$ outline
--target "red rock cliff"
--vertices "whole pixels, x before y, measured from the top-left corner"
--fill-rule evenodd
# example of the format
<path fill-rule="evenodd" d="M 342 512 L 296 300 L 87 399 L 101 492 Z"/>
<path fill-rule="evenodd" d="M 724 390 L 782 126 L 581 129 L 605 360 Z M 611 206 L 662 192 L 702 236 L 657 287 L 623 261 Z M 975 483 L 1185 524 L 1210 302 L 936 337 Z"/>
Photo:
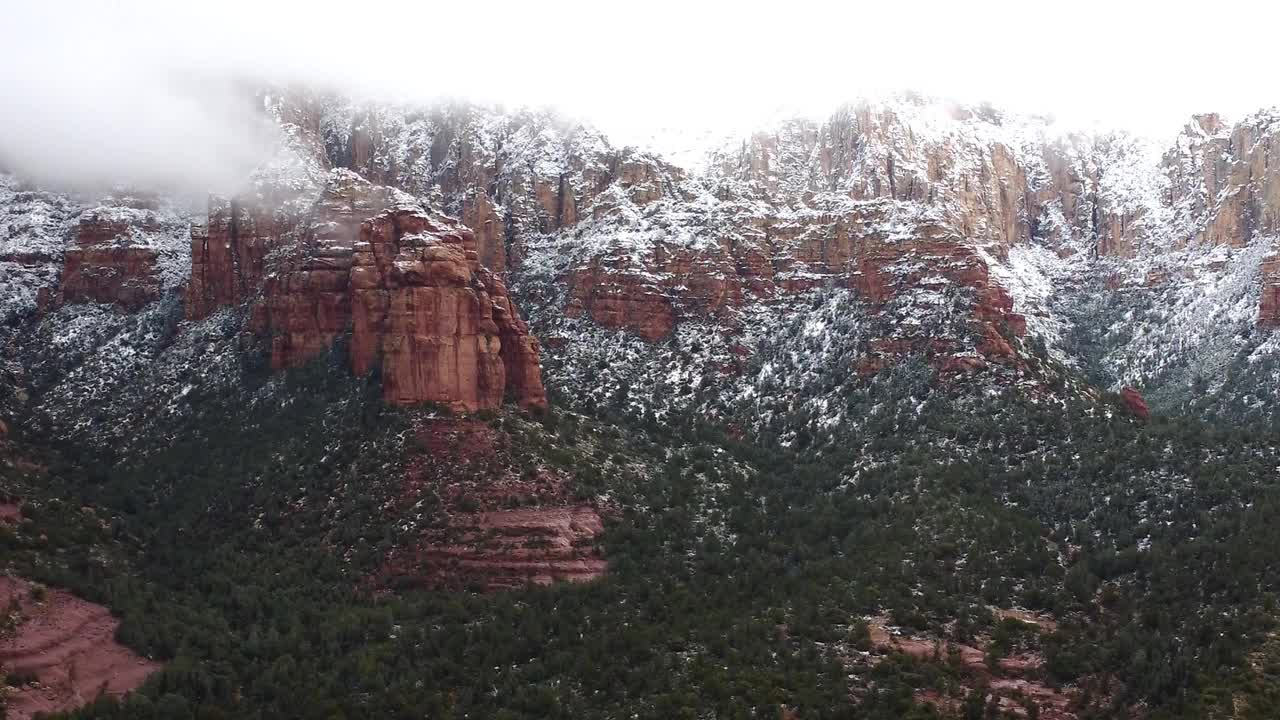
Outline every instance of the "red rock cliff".
<path fill-rule="evenodd" d="M 1258 322 L 1262 327 L 1280 327 L 1280 256 L 1272 256 L 1263 262 L 1261 271 L 1262 281 L 1262 295 L 1260 303 Z"/>
<path fill-rule="evenodd" d="M 77 229 L 75 246 L 66 250 L 62 278 L 57 297 L 59 303 L 109 303 L 133 311 L 158 298 L 162 287 L 157 268 L 158 253 L 156 248 L 145 244 L 146 235 L 162 231 L 160 219 L 150 211 L 124 207 L 102 207 L 82 213 Z"/>
<path fill-rule="evenodd" d="M 371 184 L 353 173 L 336 170 L 303 225 L 282 210 L 265 205 L 245 206 L 235 202 L 211 204 L 208 235 L 193 237 L 193 279 L 187 295 L 189 317 L 201 318 L 217 307 L 252 299 L 251 330 L 271 339 L 271 363 L 274 368 L 298 367 L 325 351 L 341 336 L 351 332 L 350 359 L 354 373 L 381 372 L 386 401 L 398 404 L 437 402 L 462 412 L 497 407 L 509 398 L 528 408 L 545 408 L 546 398 L 540 375 L 538 345 L 512 303 L 503 282 L 479 264 L 474 232 L 452 220 L 431 213 L 412 197 L 393 189 Z"/>

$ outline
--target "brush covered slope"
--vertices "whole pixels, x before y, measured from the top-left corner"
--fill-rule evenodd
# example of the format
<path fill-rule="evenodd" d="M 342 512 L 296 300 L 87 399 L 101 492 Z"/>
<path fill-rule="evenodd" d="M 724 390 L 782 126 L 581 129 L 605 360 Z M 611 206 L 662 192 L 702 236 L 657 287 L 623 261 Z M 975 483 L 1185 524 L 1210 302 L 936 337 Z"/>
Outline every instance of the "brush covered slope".
<path fill-rule="evenodd" d="M 366 104 L 299 89 L 259 97 L 282 131 L 279 152 L 239 195 L 190 202 L 121 189 L 98 198 L 57 192 L 5 175 L 0 190 L 0 272 L 4 272 L 1 498 L 21 511 L 0 527 L 5 571 L 111 607 L 119 641 L 160 667 L 130 696 L 80 697 L 59 707 L 81 717 L 817 717 L 1270 718 L 1280 706 L 1275 633 L 1277 467 L 1275 242 L 1280 172 L 1269 160 L 1276 116 L 1195 118 L 1168 150 L 1125 135 L 1062 134 L 1045 121 L 911 97 L 853 105 L 822 122 L 796 120 L 714 151 L 689 170 L 546 112 Z"/>

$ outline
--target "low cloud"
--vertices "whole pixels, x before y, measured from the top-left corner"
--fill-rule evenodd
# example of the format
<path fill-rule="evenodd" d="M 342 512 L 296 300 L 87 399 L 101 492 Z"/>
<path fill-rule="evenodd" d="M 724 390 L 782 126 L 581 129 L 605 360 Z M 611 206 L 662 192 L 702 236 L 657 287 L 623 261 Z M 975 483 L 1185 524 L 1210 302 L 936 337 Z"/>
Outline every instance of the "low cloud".
<path fill-rule="evenodd" d="M 1187 50 L 1205 45 L 1200 14 L 1149 11 L 1141 5 L 1098 0 L 1048 6 L 1001 0 L 970 3 L 936 0 L 904 5 L 791 0 L 774 4 L 656 0 L 642 4 L 571 0 L 554 3 L 365 2 L 234 0 L 205 4 L 159 1 L 42 0 L 6 7 L 0 24 L 0 165 L 47 182 L 74 184 L 121 182 L 201 191 L 233 188 L 269 153 L 277 138 L 253 101 L 252 89 L 262 84 L 318 83 L 372 98 L 425 101 L 444 96 L 515 105 L 554 105 L 623 139 L 644 137 L 653 128 L 742 129 L 784 107 L 816 115 L 865 93 L 910 89 L 972 102 L 988 100 L 1016 111 L 1051 114 L 1075 126 L 1092 123 L 1170 138 L 1191 112 L 1216 110 L 1235 117 L 1279 100 L 1258 73 L 1271 62 L 1266 38 L 1233 37 L 1230 68 Z M 1258 34 L 1273 26 L 1280 11 L 1239 0 L 1222 0 L 1213 15 L 1245 18 Z"/>
<path fill-rule="evenodd" d="M 192 191 L 235 189 L 276 144 L 275 131 L 253 104 L 253 94 L 225 73 L 207 73 L 123 49 L 142 35 L 106 23 L 92 24 L 93 14 L 61 20 L 48 8 L 10 22 L 0 39 L 0 108 L 0 165 L 30 178 L 60 186 L 89 186 L 120 183 Z M 25 10 L 16 8 L 7 14 L 21 16 Z"/>

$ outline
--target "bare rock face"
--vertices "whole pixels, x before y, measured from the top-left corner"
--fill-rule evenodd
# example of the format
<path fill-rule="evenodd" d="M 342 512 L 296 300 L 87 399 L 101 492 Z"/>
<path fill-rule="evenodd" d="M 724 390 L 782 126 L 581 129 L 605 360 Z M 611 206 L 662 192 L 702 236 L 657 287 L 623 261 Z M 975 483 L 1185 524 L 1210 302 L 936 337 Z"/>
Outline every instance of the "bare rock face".
<path fill-rule="evenodd" d="M 153 672 L 161 668 L 158 664 L 140 657 L 114 640 L 114 634 L 119 623 L 106 608 L 80 599 L 63 590 L 46 590 L 42 596 L 33 593 L 33 584 L 12 576 L 0 575 L 0 602 L 5 608 L 15 610 L 17 623 L 13 633 L 0 638 L 0 671 L 17 676 L 30 675 L 37 679 L 38 684 L 26 684 L 10 689 L 6 696 L 8 719 L 27 720 L 38 714 L 69 711 L 102 694 L 120 696 L 138 687 Z"/>
<path fill-rule="evenodd" d="M 1170 181 L 1171 200 L 1175 208 L 1186 217 L 1193 230 L 1195 243 L 1215 246 L 1242 247 L 1257 235 L 1272 234 L 1280 230 L 1280 166 L 1271 160 L 1280 148 L 1280 117 L 1273 111 L 1259 113 L 1229 127 L 1216 115 L 1196 115 L 1178 138 L 1174 148 L 1165 154 L 1163 164 Z"/>
<path fill-rule="evenodd" d="M 476 250 L 481 264 L 498 273 L 506 272 L 506 234 L 505 223 L 486 191 L 479 190 L 469 194 L 463 202 L 461 219 L 464 224 L 473 230 L 476 240 Z"/>
<path fill-rule="evenodd" d="M 1133 415 L 1141 420 L 1145 421 L 1150 419 L 1150 410 L 1144 398 L 1135 388 L 1130 387 L 1126 387 L 1121 390 L 1121 399 L 1126 407 Z"/>
<path fill-rule="evenodd" d="M 1280 148 L 1280 118 L 1266 116 L 1240 123 L 1231 132 L 1225 158 L 1231 159 L 1221 189 L 1216 193 L 1217 205 L 1211 208 L 1212 218 L 1203 232 L 1202 241 L 1214 245 L 1242 246 L 1257 234 L 1273 234 L 1280 226 L 1280 166 L 1270 160 Z M 1211 186 L 1210 198 L 1216 197 Z"/>
<path fill-rule="evenodd" d="M 479 264 L 473 231 L 449 219 L 431 214 L 408 195 L 367 182 L 352 173 L 337 170 L 312 212 L 309 227 L 298 244 L 275 249 L 282 257 L 261 284 L 261 299 L 254 303 L 252 329 L 271 338 L 271 365 L 276 368 L 298 367 L 325 351 L 350 329 L 350 363 L 357 375 L 380 370 L 386 401 L 397 404 L 439 403 L 460 411 L 497 408 L 508 395 L 526 408 L 545 408 L 546 398 L 540 377 L 538 345 L 512 304 L 504 284 Z"/>
<path fill-rule="evenodd" d="M 68 248 L 64 257 L 64 268 L 57 299 L 59 303 L 97 303 L 114 304 L 132 312 L 158 298 L 162 287 L 157 268 L 158 253 L 156 248 L 135 242 L 136 236 L 162 231 L 160 220 L 156 214 L 147 210 L 104 207 L 84 212 L 80 217 L 74 247 Z"/>
<path fill-rule="evenodd" d="M 913 206 L 887 199 L 850 202 L 814 197 L 811 205 L 784 215 L 769 215 L 751 223 L 733 223 L 732 232 L 752 234 L 746 243 L 727 236 L 716 244 L 694 249 L 657 244 L 640 264 L 631 256 L 619 253 L 595 258 L 569 272 L 569 301 L 565 311 L 570 318 L 585 314 L 604 327 L 628 330 L 652 342 L 668 336 L 679 321 L 715 317 L 731 325 L 735 313 L 747 300 L 767 302 L 819 286 L 853 288 L 875 311 L 897 297 L 920 293 L 938 296 L 960 290 L 970 291 L 972 317 L 985 341 L 977 348 L 1001 363 L 1016 356 L 1002 335 L 1022 336 L 1026 330 L 1026 320 L 1014 310 L 1012 297 L 991 276 L 989 263 L 974 242 L 960 235 L 938 214 L 920 212 Z M 881 366 L 893 357 L 936 346 L 932 338 L 923 336 L 878 346 L 886 354 Z"/>
<path fill-rule="evenodd" d="M 510 454 L 509 437 L 481 422 L 445 418 L 424 423 L 416 429 L 417 452 L 411 454 L 402 504 L 411 508 L 424 492 L 439 498 L 448 519 L 443 525 L 425 529 L 414 542 L 390 552 L 379 574 L 379 584 L 415 584 L 447 588 L 470 587 L 491 591 L 562 582 L 582 582 L 598 578 L 607 570 L 597 542 L 604 525 L 598 508 L 574 499 L 563 477 L 547 469 L 528 471 Z"/>
<path fill-rule="evenodd" d="M 527 407 L 545 407 L 546 401 L 538 373 L 538 347 L 513 307 L 503 283 L 478 264 L 473 232 L 461 225 L 447 225 L 412 211 L 396 210 L 373 218 L 362 225 L 351 272 L 351 302 L 353 313 L 352 367 L 358 374 L 367 371 L 380 359 L 386 399 L 396 404 L 439 402 L 467 411 L 501 406 L 509 379 L 516 401 Z"/>
<path fill-rule="evenodd" d="M 1215 116 L 1197 116 L 1163 158 L 1149 142 L 1124 134 L 1066 134 L 1037 118 L 1009 118 L 990 108 L 957 107 L 912 96 L 846 106 L 822 122 L 796 119 L 715 152 L 705 173 L 688 174 L 652 155 L 613 147 L 597 132 L 545 113 L 523 111 L 510 114 L 465 105 L 420 109 L 328 103 L 322 123 L 300 106 L 299 132 L 317 137 L 327 162 L 421 196 L 432 195 L 473 230 L 480 265 L 568 286 L 560 312 L 659 342 L 683 322 L 710 321 L 732 331 L 741 307 L 823 287 L 852 287 L 874 309 L 915 294 L 969 293 L 974 331 L 966 342 L 984 361 L 1006 362 L 1027 325 L 1024 316 L 1047 317 L 1041 307 L 1015 307 L 1008 269 L 1012 252 L 1043 246 L 1078 265 L 1096 261 L 1115 267 L 1200 244 L 1237 248 L 1277 229 L 1280 187 L 1270 156 L 1280 125 L 1273 113 L 1262 113 L 1231 127 Z M 1264 291 L 1258 317 L 1265 326 L 1276 315 L 1274 295 Z M 965 349 L 953 367 L 972 368 L 979 364 Z M 915 347 L 934 347 L 933 338 L 918 338 Z"/>
<path fill-rule="evenodd" d="M 611 268 L 598 261 L 575 272 L 571 282 L 571 300 L 565 311 L 567 317 L 578 317 L 586 314 L 603 327 L 633 331 L 647 340 L 656 341 L 668 335 L 675 325 L 675 311 L 665 292 L 651 282 L 643 272 L 633 272 L 626 268 Z"/>
<path fill-rule="evenodd" d="M 76 248 L 68 250 L 65 259 L 63 279 L 60 289 L 60 301 L 68 303 L 111 303 L 132 311 L 159 297 L 160 285 L 155 275 L 156 251 L 146 248 L 102 248 L 90 249 Z"/>
<path fill-rule="evenodd" d="M 1259 310 L 1258 324 L 1263 327 L 1273 328 L 1280 327 L 1280 256 L 1273 256 L 1263 261 L 1261 270 L 1262 284 L 1262 293 Z"/>
<path fill-rule="evenodd" d="M 430 583 L 447 586 L 464 580 L 490 590 L 516 589 L 525 585 L 549 585 L 555 582 L 584 582 L 599 578 L 607 566 L 595 548 L 596 539 L 603 531 L 602 519 L 594 508 L 587 506 L 507 509 L 452 515 L 446 529 L 428 534 L 415 560 Z"/>
<path fill-rule="evenodd" d="M 210 198 L 206 222 L 195 224 L 191 227 L 192 267 L 186 291 L 186 314 L 189 319 L 198 320 L 206 317 L 219 307 L 237 305 L 253 297 L 261 289 L 267 271 L 266 260 L 270 252 L 296 243 L 310 208 L 299 201 L 299 193 L 282 187 L 265 196 L 254 198 Z"/>

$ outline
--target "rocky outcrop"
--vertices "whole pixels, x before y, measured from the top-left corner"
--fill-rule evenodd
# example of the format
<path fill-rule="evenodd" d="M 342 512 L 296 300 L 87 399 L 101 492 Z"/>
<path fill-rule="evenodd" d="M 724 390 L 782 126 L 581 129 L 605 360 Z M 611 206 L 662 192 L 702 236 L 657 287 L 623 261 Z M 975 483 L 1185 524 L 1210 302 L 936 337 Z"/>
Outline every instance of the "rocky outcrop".
<path fill-rule="evenodd" d="M 602 327 L 630 330 L 650 341 L 656 341 L 668 335 L 675 325 L 675 311 L 665 290 L 654 284 L 646 274 L 623 267 L 609 267 L 597 259 L 589 266 L 575 271 L 570 281 L 570 300 L 564 312 L 570 318 L 586 315 Z"/>
<path fill-rule="evenodd" d="M 1020 336 L 1026 332 L 1026 320 L 1014 310 L 1013 297 L 992 278 L 989 262 L 972 242 L 957 233 L 941 217 L 894 200 L 834 201 L 828 197 L 813 197 L 810 205 L 792 213 L 759 218 L 751 243 L 727 238 L 713 246 L 695 249 L 658 243 L 639 265 L 633 256 L 619 253 L 595 258 L 569 272 L 569 301 L 564 312 L 571 317 L 586 315 L 602 326 L 631 331 L 652 342 L 668 336 L 679 321 L 715 318 L 732 328 L 743 302 L 782 300 L 788 294 L 820 287 L 847 287 L 856 291 L 875 311 L 896 298 L 922 293 L 939 297 L 963 290 L 970 295 L 973 321 L 990 328 L 978 334 L 988 339 L 979 349 L 991 348 L 993 358 L 1007 359 L 1015 355 L 1001 335 Z M 893 344 L 904 353 L 931 345 L 931 338 L 919 337 L 919 342 Z M 745 232 L 740 224 L 733 231 Z"/>
<path fill-rule="evenodd" d="M 37 593 L 33 584 L 16 577 L 0 575 L 0 606 L 15 612 L 17 623 L 13 633 L 0 638 L 0 671 L 13 678 L 33 677 L 34 682 L 17 684 L 6 693 L 7 719 L 27 720 L 39 713 L 53 713 L 71 710 L 102 694 L 120 696 L 138 687 L 160 665 L 137 655 L 113 640 L 119 623 L 106 608 L 80 599 L 63 590 L 42 590 Z"/>
<path fill-rule="evenodd" d="M 469 193 L 462 202 L 461 221 L 475 233 L 476 251 L 481 264 L 497 273 L 503 273 L 506 269 L 506 230 L 505 223 L 486 191 L 478 190 Z"/>
<path fill-rule="evenodd" d="M 1037 717 L 1047 720 L 1074 720 L 1084 714 L 1080 710 L 1082 691 L 1078 688 L 1061 688 L 1042 680 L 1044 659 L 1040 652 L 1028 648 L 1000 658 L 992 664 L 989 652 L 991 637 L 979 635 L 970 645 L 932 636 L 915 634 L 906 629 L 888 626 L 885 618 L 871 618 L 868 627 L 873 663 L 878 663 L 889 653 L 901 653 L 923 660 L 941 657 L 958 661 L 953 667 L 959 674 L 960 692 L 942 694 L 935 690 L 920 690 L 915 693 L 916 700 L 949 714 L 963 714 L 963 700 L 977 688 L 987 696 L 987 701 L 1012 717 L 1026 717 L 1033 706 Z M 1053 632 L 1057 626 L 1053 619 L 1024 612 L 995 609 L 996 616 L 1013 617 L 1036 632 Z"/>
<path fill-rule="evenodd" d="M 1131 387 L 1126 387 L 1121 390 L 1120 397 L 1126 409 L 1135 417 L 1145 422 L 1150 419 L 1150 410 L 1145 400 L 1139 391 Z"/>
<path fill-rule="evenodd" d="M 189 319 L 198 320 L 206 317 L 219 307 L 238 305 L 254 297 L 261 288 L 267 274 L 267 254 L 296 245 L 311 208 L 299 202 L 299 195 L 293 191 L 282 189 L 264 197 L 250 198 L 210 197 L 206 221 L 191 226 L 192 266 L 186 292 L 186 314 Z"/>
<path fill-rule="evenodd" d="M 561 582 L 583 582 L 600 577 L 608 567 L 597 542 L 604 528 L 600 511 L 593 505 L 575 499 L 565 478 L 545 468 L 530 470 L 514 455 L 510 436 L 483 423 L 467 420 L 441 419 L 420 424 L 415 435 L 417 449 L 411 455 L 402 502 L 404 508 L 413 508 L 425 494 L 439 499 L 448 521 L 425 529 L 411 543 L 390 551 L 376 581 L 385 585 L 411 584 L 445 588 L 470 588 L 490 591 Z"/>
<path fill-rule="evenodd" d="M 466 411 L 501 406 L 510 376 L 516 401 L 527 407 L 545 407 L 546 399 L 538 377 L 538 347 L 511 303 L 503 283 L 479 266 L 470 229 L 445 225 L 414 211 L 397 210 L 378 216 L 362 225 L 351 275 L 351 303 L 353 316 L 352 369 L 361 374 L 380 361 L 386 400 L 399 404 L 438 402 Z"/>
<path fill-rule="evenodd" d="M 1280 164 L 1273 161 L 1276 152 L 1280 152 L 1280 115 L 1262 114 L 1237 124 L 1232 130 L 1223 147 L 1223 139 L 1219 133 L 1202 151 L 1205 155 L 1204 189 L 1210 203 L 1207 223 L 1199 238 L 1200 243 L 1241 247 L 1258 234 L 1274 234 L 1280 227 Z"/>
<path fill-rule="evenodd" d="M 426 534 L 414 558 L 415 572 L 422 582 L 434 586 L 472 585 L 488 590 L 516 589 L 528 585 L 549 585 L 555 582 L 585 582 L 601 577 L 607 565 L 596 549 L 597 538 L 603 531 L 603 523 L 597 511 L 588 505 L 558 508 L 510 509 L 451 515 L 446 528 Z"/>
<path fill-rule="evenodd" d="M 270 363 L 276 369 L 298 367 L 331 348 L 338 338 L 350 333 L 349 360 L 357 375 L 379 371 L 387 401 L 397 404 L 439 403 L 463 412 L 497 407 L 509 398 L 530 409 L 547 406 L 539 369 L 539 349 L 500 279 L 481 265 L 475 232 L 427 209 L 415 198 L 392 188 L 373 184 L 353 172 L 333 170 L 317 199 L 302 212 L 299 201 L 307 196 L 285 186 L 268 200 L 261 194 L 253 201 L 211 199 L 207 226 L 193 228 L 193 271 L 187 294 L 187 316 L 198 320 L 221 306 L 250 303 L 250 330 L 270 340 Z"/>
<path fill-rule="evenodd" d="M 77 248 L 68 250 L 65 259 L 62 282 L 59 289 L 59 301 L 67 303 L 114 303 L 126 310 L 134 311 L 159 297 L 160 285 L 155 273 L 157 256 L 153 249 L 118 247 L 113 248 Z"/>
<path fill-rule="evenodd" d="M 1280 327 L 1280 256 L 1272 256 L 1263 261 L 1261 268 L 1262 292 L 1259 308 L 1258 324 L 1263 327 L 1272 328 Z"/>
<path fill-rule="evenodd" d="M 355 374 L 380 373 L 387 402 L 398 404 L 439 403 L 464 412 L 501 406 L 507 396 L 527 408 L 545 408 L 546 398 L 540 378 L 538 345 L 511 302 L 504 284 L 479 264 L 474 232 L 442 216 L 433 215 L 405 193 L 371 184 L 349 172 L 337 171 L 312 211 L 310 225 L 299 244 L 279 249 L 283 256 L 262 284 L 262 299 L 254 304 L 252 328 L 271 339 L 271 365 L 276 368 L 298 367 L 320 354 L 350 330 L 350 364 Z"/>
<path fill-rule="evenodd" d="M 875 308 L 905 296 L 972 291 L 973 336 L 959 345 L 1003 363 L 1026 328 L 1025 314 L 1044 317 L 1044 307 L 1017 307 L 1008 272 L 991 273 L 1015 248 L 1046 245 L 1074 263 L 1110 262 L 1109 271 L 1168 249 L 1204 244 L 1238 247 L 1275 228 L 1275 165 L 1268 160 L 1276 123 L 1266 112 L 1231 128 L 1215 116 L 1198 116 L 1163 160 L 1144 140 L 1124 134 L 1065 134 L 1042 119 L 1007 117 L 988 107 L 963 107 L 909 96 L 848 106 L 821 122 L 793 120 L 715 153 L 707 173 L 690 176 L 651 155 L 613 148 L 598 133 L 550 114 L 524 111 L 509 114 L 459 105 L 422 109 L 327 103 L 320 123 L 305 108 L 295 113 L 300 134 L 321 136 L 325 162 L 438 201 L 473 229 L 480 263 L 498 272 L 531 273 L 568 286 L 561 306 L 550 310 L 659 341 L 684 321 L 708 321 L 732 331 L 744 303 L 787 301 L 785 295 L 828 286 L 853 288 Z M 1258 317 L 1267 325 L 1274 305 L 1265 293 Z M 957 367 L 977 366 L 967 353 Z M 936 346 L 924 337 L 917 347 Z"/>
<path fill-rule="evenodd" d="M 114 304 L 133 312 L 159 297 L 162 286 L 157 266 L 159 254 L 156 248 L 144 243 L 146 236 L 164 231 L 159 217 L 152 211 L 118 207 L 102 207 L 82 213 L 80 217 L 74 246 L 66 250 L 62 276 L 57 295 L 57 303 L 95 303 Z"/>

